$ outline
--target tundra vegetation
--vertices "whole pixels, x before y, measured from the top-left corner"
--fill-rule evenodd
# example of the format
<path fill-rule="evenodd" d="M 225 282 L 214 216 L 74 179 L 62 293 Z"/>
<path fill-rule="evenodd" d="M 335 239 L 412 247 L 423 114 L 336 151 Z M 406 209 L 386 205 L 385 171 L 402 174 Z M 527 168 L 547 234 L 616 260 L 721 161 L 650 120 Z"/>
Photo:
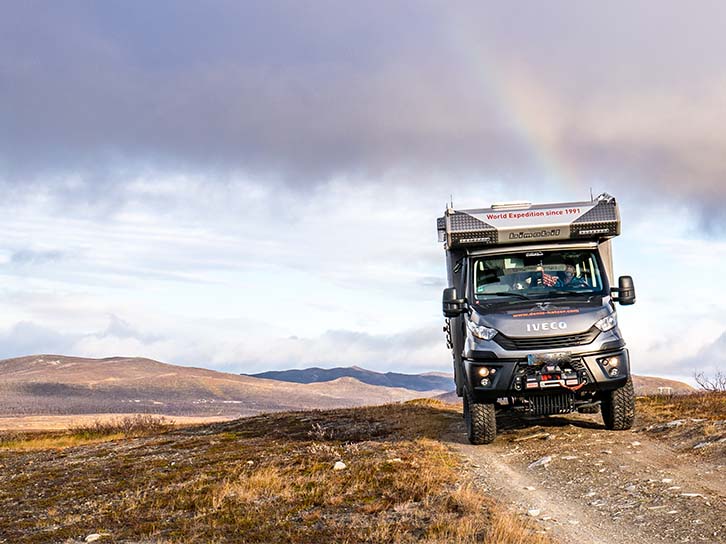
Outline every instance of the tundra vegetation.
<path fill-rule="evenodd" d="M 714 421 L 721 421 L 726 420 L 726 391 L 698 391 L 690 394 L 680 395 L 655 395 L 637 398 L 637 408 L 640 415 L 646 418 L 651 418 L 657 420 L 676 420 L 682 418 L 696 418 Z"/>
<path fill-rule="evenodd" d="M 438 439 L 461 416 L 455 408 L 430 400 L 367 408 L 279 413 L 202 426 L 174 427 L 153 418 L 111 426 L 75 428 L 63 433 L 44 433 L 42 445 L 31 435 L 5 440 L 0 452 L 0 542 L 49 542 L 81 540 L 94 532 L 116 542 L 357 542 L 455 542 L 548 543 L 529 522 L 507 512 L 473 487 L 459 461 Z M 22 441 L 35 442 L 34 447 L 23 447 Z M 333 469 L 341 461 L 346 468 Z"/>
<path fill-rule="evenodd" d="M 78 426 L 67 431 L 0 434 L 0 543 L 76 542 L 95 532 L 114 542 L 316 542 L 491 542 L 517 544 L 550 542 L 532 521 L 513 514 L 475 487 L 461 461 L 441 440 L 461 418 L 460 408 L 431 399 L 375 407 L 266 414 L 222 423 L 182 426 L 157 416 L 146 415 Z M 671 421 L 676 418 L 697 418 L 715 424 L 726 419 L 726 393 L 698 393 L 689 395 L 638 397 L 640 423 Z"/>

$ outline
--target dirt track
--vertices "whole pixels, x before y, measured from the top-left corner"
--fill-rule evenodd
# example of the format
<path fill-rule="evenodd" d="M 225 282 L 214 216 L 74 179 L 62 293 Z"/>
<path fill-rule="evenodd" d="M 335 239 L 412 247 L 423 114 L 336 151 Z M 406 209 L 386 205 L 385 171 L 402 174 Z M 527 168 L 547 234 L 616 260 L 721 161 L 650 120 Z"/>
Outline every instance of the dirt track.
<path fill-rule="evenodd" d="M 447 439 L 454 449 L 463 455 L 476 482 L 484 491 L 532 518 L 560 542 L 582 544 L 599 543 L 726 542 L 726 467 L 693 454 L 677 451 L 664 440 L 649 437 L 637 423 L 632 431 L 613 432 L 604 430 L 599 416 L 571 415 L 560 417 L 522 419 L 511 416 L 498 417 L 499 434 L 493 445 L 471 446 L 466 442 L 463 421 L 453 426 Z M 548 456 L 552 459 L 548 463 L 529 467 Z"/>

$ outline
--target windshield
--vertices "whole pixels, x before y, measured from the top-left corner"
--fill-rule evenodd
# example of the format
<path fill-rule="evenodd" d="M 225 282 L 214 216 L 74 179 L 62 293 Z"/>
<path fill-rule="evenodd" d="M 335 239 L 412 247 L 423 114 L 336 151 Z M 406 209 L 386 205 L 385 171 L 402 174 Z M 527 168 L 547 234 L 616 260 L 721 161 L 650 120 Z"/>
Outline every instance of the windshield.
<path fill-rule="evenodd" d="M 564 296 L 588 296 L 594 294 L 605 294 L 604 276 L 601 272 L 598 255 L 595 250 L 566 250 L 550 250 L 517 252 L 472 258 L 474 299 L 478 301 L 488 301 L 514 299 L 534 299 Z"/>

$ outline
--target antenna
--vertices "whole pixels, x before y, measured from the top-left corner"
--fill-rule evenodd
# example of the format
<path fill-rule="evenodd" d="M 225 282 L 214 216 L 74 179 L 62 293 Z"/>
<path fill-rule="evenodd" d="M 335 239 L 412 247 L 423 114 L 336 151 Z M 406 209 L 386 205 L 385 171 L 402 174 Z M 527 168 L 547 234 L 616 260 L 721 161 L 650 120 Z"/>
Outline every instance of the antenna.
<path fill-rule="evenodd" d="M 450 194 L 450 206 L 453 210 L 453 194 Z"/>
<path fill-rule="evenodd" d="M 590 187 L 590 199 L 592 202 L 593 198 L 592 187 Z"/>

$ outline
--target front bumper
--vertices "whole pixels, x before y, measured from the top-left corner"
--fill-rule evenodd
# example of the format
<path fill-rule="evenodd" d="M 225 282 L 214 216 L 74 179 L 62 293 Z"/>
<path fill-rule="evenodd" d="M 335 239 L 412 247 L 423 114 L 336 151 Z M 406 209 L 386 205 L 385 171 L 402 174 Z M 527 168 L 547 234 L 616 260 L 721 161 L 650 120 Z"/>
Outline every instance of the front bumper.
<path fill-rule="evenodd" d="M 624 386 L 630 373 L 629 356 L 627 349 L 620 347 L 615 349 L 607 349 L 586 353 L 573 354 L 570 366 L 572 372 L 567 374 L 567 381 L 564 373 L 560 373 L 561 384 L 554 378 L 541 381 L 536 387 L 529 388 L 527 384 L 527 376 L 538 374 L 537 379 L 548 378 L 546 372 L 538 373 L 538 369 L 529 364 L 526 357 L 502 359 L 492 354 L 488 356 L 481 354 L 476 360 L 463 359 L 468 391 L 479 401 L 493 401 L 502 397 L 523 397 L 542 394 L 576 392 L 580 393 L 606 391 Z M 617 374 L 611 375 L 609 366 L 603 364 L 603 359 L 608 359 L 618 357 Z M 489 375 L 483 378 L 478 371 L 483 367 L 489 368 Z M 576 376 L 577 382 L 573 382 L 573 372 Z"/>

